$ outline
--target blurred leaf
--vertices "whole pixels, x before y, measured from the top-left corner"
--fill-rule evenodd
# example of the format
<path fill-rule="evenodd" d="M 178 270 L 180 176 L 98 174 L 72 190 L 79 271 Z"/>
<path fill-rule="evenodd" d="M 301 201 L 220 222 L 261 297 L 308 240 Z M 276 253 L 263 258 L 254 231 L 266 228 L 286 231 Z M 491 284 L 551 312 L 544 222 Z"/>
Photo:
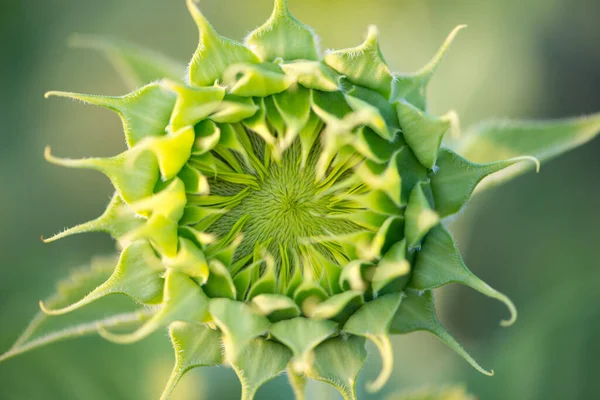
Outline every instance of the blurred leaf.
<path fill-rule="evenodd" d="M 32 320 L 26 329 L 9 350 L 0 356 L 0 362 L 37 348 L 59 341 L 96 333 L 100 327 L 117 329 L 126 327 L 130 328 L 143 323 L 153 312 L 148 310 L 128 311 L 121 310 L 117 312 L 106 308 L 98 316 L 88 313 L 78 313 L 72 317 L 56 317 L 50 318 L 40 311 Z M 49 308 L 61 308 L 73 303 L 102 283 L 110 276 L 117 261 L 112 258 L 105 258 L 94 261 L 90 268 L 77 271 L 65 280 L 58 283 L 56 293 L 44 302 Z"/>
<path fill-rule="evenodd" d="M 582 117 L 549 121 L 490 121 L 479 124 L 469 130 L 464 140 L 458 143 L 456 147 L 457 152 L 471 161 L 479 163 L 489 163 L 521 156 L 532 156 L 543 162 L 579 146 L 591 140 L 600 133 L 600 113 Z M 529 168 L 525 164 L 520 164 L 507 169 L 486 179 L 482 187 L 488 187 L 499 184 L 524 172 Z"/>
<path fill-rule="evenodd" d="M 186 69 L 185 65 L 162 54 L 146 48 L 119 39 L 88 35 L 74 34 L 69 41 L 69 45 L 73 47 L 93 49 L 103 52 L 111 62 L 126 84 L 129 89 L 134 89 L 159 79 L 168 78 L 178 81 L 183 81 Z"/>

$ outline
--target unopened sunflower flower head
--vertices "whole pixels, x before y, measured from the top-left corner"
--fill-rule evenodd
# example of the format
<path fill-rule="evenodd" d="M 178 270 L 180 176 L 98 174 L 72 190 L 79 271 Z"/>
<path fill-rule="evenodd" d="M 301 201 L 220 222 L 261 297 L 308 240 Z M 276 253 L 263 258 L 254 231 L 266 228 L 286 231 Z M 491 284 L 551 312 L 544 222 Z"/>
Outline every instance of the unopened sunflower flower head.
<path fill-rule="evenodd" d="M 460 131 L 454 111 L 438 116 L 427 111 L 426 88 L 461 26 L 453 30 L 427 66 L 412 74 L 393 74 L 380 49 L 376 27 L 369 27 L 365 41 L 356 47 L 321 54 L 314 31 L 291 16 L 286 0 L 277 0 L 269 21 L 249 34 L 243 44 L 218 35 L 193 0 L 186 1 L 199 32 L 199 44 L 187 70 L 168 58 L 127 44 L 96 39 L 78 39 L 107 53 L 137 89 L 121 98 L 52 91 L 47 95 L 67 97 L 113 110 L 121 117 L 128 149 L 115 157 L 74 159 L 55 157 L 48 147 L 45 158 L 53 164 L 99 171 L 109 177 L 116 191 L 102 216 L 48 238 L 47 242 L 90 230 L 107 232 L 116 240 L 120 253 L 117 261 L 103 260 L 95 270 L 115 269 L 110 277 L 84 297 L 68 304 L 56 299 L 41 303 L 42 311 L 51 316 L 69 313 L 113 293 L 125 294 L 142 307 L 140 312 L 106 319 L 77 333 L 96 333 L 115 343 L 137 343 L 157 330 L 168 329 L 177 360 L 161 399 L 167 399 L 184 372 L 198 366 L 229 365 L 242 382 L 242 399 L 250 400 L 263 383 L 286 371 L 297 398 L 301 400 L 308 377 L 334 385 L 345 399 L 356 399 L 356 379 L 366 359 L 365 341 L 373 341 L 381 355 L 383 369 L 368 389 L 379 390 L 393 373 L 391 335 L 426 330 L 439 338 L 481 373 L 488 374 L 437 321 L 432 290 L 457 281 L 507 305 L 509 317 L 501 324 L 510 326 L 517 317 L 512 301 L 476 277 L 465 265 L 443 221 L 463 209 L 481 180 L 493 174 L 504 179 L 594 137 L 600 126 L 600 116 L 548 122 L 496 122 L 480 125 L 452 150 L 441 145 L 446 134 Z M 33 326 L 3 358 L 25 351 Z M 129 333 L 116 329 L 122 322 L 134 323 Z"/>

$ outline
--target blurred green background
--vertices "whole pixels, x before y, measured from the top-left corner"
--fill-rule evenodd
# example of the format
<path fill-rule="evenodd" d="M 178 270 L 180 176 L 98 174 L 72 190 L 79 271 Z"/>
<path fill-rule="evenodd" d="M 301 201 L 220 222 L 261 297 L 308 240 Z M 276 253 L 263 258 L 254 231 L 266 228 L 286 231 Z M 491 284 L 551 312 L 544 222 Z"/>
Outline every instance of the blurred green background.
<path fill-rule="evenodd" d="M 383 391 L 374 395 L 364 393 L 364 383 L 377 375 L 380 361 L 374 352 L 359 380 L 361 399 L 378 399 L 398 390 L 461 381 L 480 399 L 593 399 L 600 393 L 600 345 L 597 339 L 600 335 L 600 232 L 600 143 L 599 139 L 542 167 L 540 174 L 528 174 L 478 199 L 454 224 L 467 265 L 482 278 L 511 297 L 521 312 L 518 323 L 509 329 L 500 329 L 497 322 L 506 315 L 502 305 L 465 288 L 451 287 L 438 293 L 440 319 L 484 367 L 496 370 L 494 378 L 482 377 L 433 337 L 424 333 L 395 337 L 395 373 Z M 56 281 L 95 255 L 113 252 L 112 240 L 101 234 L 87 234 L 44 246 L 38 238 L 100 215 L 112 192 L 108 181 L 98 174 L 47 166 L 42 157 L 44 145 L 51 144 L 56 155 L 83 156 L 109 156 L 125 149 L 119 119 L 107 111 L 57 99 L 43 100 L 43 92 L 54 89 L 103 94 L 124 94 L 125 88 L 104 57 L 91 51 L 67 49 L 66 40 L 72 32 L 112 35 L 152 47 L 181 60 L 189 59 L 197 44 L 197 33 L 182 0 L 1 0 L 0 5 L 0 223 L 0 352 L 7 350 L 37 310 L 37 300 L 50 294 Z M 322 39 L 323 49 L 353 46 L 361 41 L 369 23 L 379 25 L 383 50 L 393 70 L 411 72 L 427 62 L 448 33 L 456 24 L 467 23 L 470 28 L 461 32 L 430 87 L 431 109 L 438 115 L 452 108 L 459 112 L 463 126 L 488 117 L 554 118 L 600 111 L 600 2 L 593 0 L 412 1 L 404 0 L 290 0 L 291 11 L 301 20 L 313 26 Z M 173 354 L 164 331 L 136 345 L 123 347 L 92 337 L 50 346 L 0 364 L 0 399 L 36 400 L 41 399 L 129 400 L 157 398 L 171 370 Z M 271 0 L 203 0 L 202 9 L 220 33 L 239 39 L 269 16 Z M 239 385 L 232 370 L 214 368 L 189 372 L 175 392 L 175 399 L 238 399 Z M 283 376 L 262 387 L 257 399 L 288 399 L 293 397 Z M 308 399 L 337 399 L 336 394 L 323 384 L 310 384 Z"/>

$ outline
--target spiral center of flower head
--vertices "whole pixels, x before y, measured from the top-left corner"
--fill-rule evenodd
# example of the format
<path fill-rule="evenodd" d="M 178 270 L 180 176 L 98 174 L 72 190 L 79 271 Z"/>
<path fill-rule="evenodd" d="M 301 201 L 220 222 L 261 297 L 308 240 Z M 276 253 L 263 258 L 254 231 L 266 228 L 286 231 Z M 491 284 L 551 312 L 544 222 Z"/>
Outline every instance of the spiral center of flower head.
<path fill-rule="evenodd" d="M 209 231 L 220 238 L 235 229 L 235 225 L 243 221 L 241 232 L 242 240 L 236 252 L 236 260 L 252 253 L 256 245 L 263 245 L 279 265 L 282 258 L 300 259 L 304 253 L 316 251 L 327 258 L 333 259 L 331 252 L 324 245 L 312 242 L 316 238 L 331 235 L 349 234 L 360 228 L 357 224 L 331 216 L 342 211 L 338 206 L 340 202 L 338 198 L 342 191 L 331 190 L 317 179 L 315 169 L 320 151 L 320 146 L 316 145 L 310 153 L 305 165 L 301 165 L 301 145 L 296 140 L 282 155 L 281 160 L 271 162 L 263 176 L 254 173 L 258 185 L 248 188 L 248 195 L 231 209 L 210 227 Z M 219 180 L 218 176 L 210 182 L 213 192 L 224 193 L 234 189 L 232 185 Z M 289 267 L 294 269 L 293 261 Z"/>

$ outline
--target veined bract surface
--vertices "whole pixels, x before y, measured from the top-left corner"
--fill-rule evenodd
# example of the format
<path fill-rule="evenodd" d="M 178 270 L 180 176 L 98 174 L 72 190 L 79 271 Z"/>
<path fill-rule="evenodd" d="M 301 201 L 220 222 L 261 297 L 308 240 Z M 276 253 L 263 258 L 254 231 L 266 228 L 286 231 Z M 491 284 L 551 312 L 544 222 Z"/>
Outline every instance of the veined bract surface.
<path fill-rule="evenodd" d="M 187 3 L 200 34 L 199 45 L 186 74 L 181 66 L 157 54 L 118 43 L 93 42 L 119 63 L 139 88 L 122 98 L 57 92 L 47 94 L 68 97 L 114 110 L 122 117 L 128 150 L 112 158 L 62 159 L 45 152 L 51 163 L 100 171 L 112 180 L 116 191 L 105 213 L 95 220 L 59 233 L 47 241 L 86 231 L 106 231 L 116 239 L 120 252 L 113 275 L 86 296 L 68 305 L 63 298 L 41 304 L 44 312 L 51 315 L 67 314 L 109 294 L 123 293 L 145 307 L 139 314 L 123 315 L 64 333 L 61 337 L 97 331 L 108 340 L 130 344 L 168 326 L 177 362 L 162 397 L 167 398 L 186 370 L 203 365 L 229 364 L 241 378 L 243 399 L 252 399 L 262 384 L 286 370 L 298 398 L 302 398 L 306 377 L 334 385 L 346 399 L 355 399 L 355 382 L 365 360 L 365 340 L 374 341 L 383 359 L 382 373 L 370 386 L 374 391 L 384 385 L 392 370 L 390 335 L 423 330 L 435 334 L 480 371 L 487 374 L 443 328 L 435 316 L 433 289 L 457 281 L 505 303 L 511 314 L 505 325 L 515 322 L 516 311 L 509 299 L 478 279 L 464 265 L 451 236 L 442 223 L 464 207 L 480 181 L 489 176 L 507 178 L 531 163 L 536 164 L 594 137 L 600 128 L 600 116 L 544 123 L 491 123 L 480 127 L 452 150 L 441 146 L 445 134 L 459 131 L 458 119 L 453 111 L 438 117 L 427 112 L 426 86 L 460 28 L 454 29 L 430 63 L 414 74 L 393 74 L 383 58 L 373 26 L 360 46 L 321 55 L 315 33 L 290 15 L 286 1 L 276 0 L 272 17 L 241 44 L 218 35 L 192 0 Z M 28 340 L 35 323 L 2 359 L 57 338 L 32 344 Z M 111 329 L 126 323 L 139 324 L 130 334 L 117 333 Z"/>

